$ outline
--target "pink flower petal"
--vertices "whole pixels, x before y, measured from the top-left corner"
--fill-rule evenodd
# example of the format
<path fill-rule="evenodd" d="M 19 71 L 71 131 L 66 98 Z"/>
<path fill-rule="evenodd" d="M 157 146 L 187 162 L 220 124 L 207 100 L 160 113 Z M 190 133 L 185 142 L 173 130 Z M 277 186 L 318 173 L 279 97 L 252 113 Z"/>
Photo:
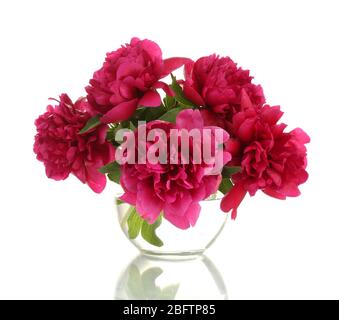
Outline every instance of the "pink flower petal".
<path fill-rule="evenodd" d="M 82 164 L 82 166 L 78 168 L 75 171 L 73 168 L 72 172 L 82 183 L 86 183 L 87 176 L 86 175 L 86 169 Z"/>
<path fill-rule="evenodd" d="M 116 72 L 116 76 L 117 80 L 119 80 L 127 76 L 133 75 L 137 76 L 142 70 L 143 69 L 141 65 L 135 62 L 132 62 L 128 61 L 128 62 L 120 64 Z"/>
<path fill-rule="evenodd" d="M 250 141 L 252 137 L 254 132 L 253 128 L 256 121 L 255 117 L 254 119 L 251 118 L 247 119 L 240 125 L 240 126 L 238 130 L 238 136 L 242 141 L 246 142 Z"/>
<path fill-rule="evenodd" d="M 162 52 L 160 47 L 153 41 L 147 39 L 141 40 L 137 39 L 140 41 L 140 46 L 141 46 L 143 50 L 145 50 L 153 61 L 154 63 L 154 61 L 162 59 Z M 135 44 L 139 41 L 136 40 L 134 40 L 138 38 L 133 38 L 131 43 Z"/>
<path fill-rule="evenodd" d="M 98 168 L 92 167 L 87 167 L 86 173 L 87 177 L 87 183 L 92 190 L 97 193 L 101 193 L 104 189 L 106 185 L 106 176 L 98 171 Z"/>
<path fill-rule="evenodd" d="M 69 176 L 70 172 L 70 171 L 63 170 L 62 172 L 54 172 L 53 169 L 47 166 L 46 167 L 45 172 L 47 177 L 53 179 L 57 181 L 65 180 Z"/>
<path fill-rule="evenodd" d="M 305 131 L 304 132 L 301 128 L 297 128 L 293 130 L 292 129 L 291 134 L 292 134 L 296 136 L 299 141 L 303 144 L 306 144 L 310 142 L 310 138 Z"/>
<path fill-rule="evenodd" d="M 98 138 L 98 143 L 100 144 L 104 144 L 106 140 L 107 133 L 108 127 L 107 125 L 102 125 L 98 127 L 97 126 L 95 130 L 96 130 Z"/>
<path fill-rule="evenodd" d="M 244 90 L 246 89 L 242 89 L 241 94 L 241 106 L 242 110 L 244 110 L 248 109 L 253 108 L 252 102 L 251 101 L 246 91 Z"/>
<path fill-rule="evenodd" d="M 241 183 L 239 183 L 234 185 L 230 192 L 225 195 L 221 202 L 221 207 L 222 211 L 227 212 L 231 211 L 232 209 L 232 219 L 235 219 L 237 215 L 237 209 L 244 198 L 246 194 L 246 191 L 244 187 Z"/>
<path fill-rule="evenodd" d="M 72 162 L 75 158 L 77 152 L 77 148 L 76 147 L 73 147 L 69 148 L 66 154 L 66 157 L 68 161 Z"/>
<path fill-rule="evenodd" d="M 128 120 L 134 113 L 137 107 L 137 99 L 134 99 L 129 101 L 121 103 L 111 109 L 109 112 L 102 116 L 101 121 L 103 123 L 113 123 Z"/>
<path fill-rule="evenodd" d="M 156 89 L 162 89 L 166 94 L 166 95 L 170 96 L 174 96 L 174 93 L 172 89 L 171 89 L 169 85 L 161 81 L 156 82 L 153 86 Z"/>
<path fill-rule="evenodd" d="M 270 188 L 266 188 L 262 191 L 266 194 L 277 199 L 284 200 L 286 199 L 286 196 Z"/>
<path fill-rule="evenodd" d="M 190 202 L 188 206 L 184 206 L 186 207 L 186 211 L 184 211 L 179 205 L 176 212 L 171 210 L 167 207 L 167 211 L 165 208 L 164 211 L 164 215 L 166 219 L 167 220 L 174 225 L 179 228 L 183 230 L 195 225 L 197 220 L 198 220 L 201 208 L 198 202 Z"/>
<path fill-rule="evenodd" d="M 135 206 L 136 204 L 136 200 L 137 198 L 135 193 L 127 192 L 126 192 L 119 198 L 123 201 L 131 205 Z"/>
<path fill-rule="evenodd" d="M 183 91 L 184 94 L 187 99 L 191 101 L 197 106 L 205 106 L 205 103 L 203 99 L 197 91 L 190 86 L 188 86 L 184 84 Z"/>
<path fill-rule="evenodd" d="M 232 156 L 233 157 L 238 155 L 240 151 L 241 145 L 239 141 L 233 138 L 231 138 L 227 141 L 226 145 L 226 149 Z"/>
<path fill-rule="evenodd" d="M 138 106 L 149 107 L 159 107 L 161 104 L 161 99 L 160 94 L 153 90 L 148 90 L 144 95 L 139 101 L 138 104 Z"/>
<path fill-rule="evenodd" d="M 186 63 L 184 67 L 184 75 L 186 80 L 191 81 L 192 81 L 192 74 L 194 65 L 194 61 L 189 61 L 191 62 Z"/>
<path fill-rule="evenodd" d="M 203 182 L 205 189 L 205 194 L 203 199 L 199 199 L 202 200 L 208 198 L 208 197 L 217 192 L 219 185 L 221 181 L 222 177 L 221 175 L 215 176 L 211 175 L 209 176 L 205 176 Z"/>
<path fill-rule="evenodd" d="M 169 58 L 164 60 L 164 64 L 162 76 L 163 77 L 167 76 L 169 74 L 175 70 L 188 63 L 192 61 L 191 59 L 180 57 L 172 57 L 174 58 Z"/>
<path fill-rule="evenodd" d="M 280 186 L 282 181 L 281 178 L 280 174 L 279 174 L 274 170 L 270 168 L 266 168 L 268 169 L 266 171 L 268 175 L 278 187 Z"/>
<path fill-rule="evenodd" d="M 217 117 L 214 113 L 207 109 L 203 109 L 200 111 L 204 121 L 204 125 L 207 126 L 217 126 L 222 127 L 223 125 L 222 120 Z"/>
<path fill-rule="evenodd" d="M 176 122 L 176 127 L 179 129 L 186 129 L 190 131 L 190 130 L 195 129 L 203 129 L 204 123 L 203 124 L 203 119 L 199 110 L 198 110 L 187 109 L 182 111 L 177 115 Z"/>
<path fill-rule="evenodd" d="M 291 181 L 290 183 L 285 183 L 285 185 L 281 188 L 280 192 L 285 195 L 289 197 L 296 197 L 300 195 L 301 193 L 297 185 Z"/>
<path fill-rule="evenodd" d="M 122 166 L 122 172 L 120 180 L 120 183 L 123 188 L 125 192 L 136 193 L 137 193 L 137 188 L 138 180 L 136 176 L 131 174 L 131 172 L 124 166 Z"/>
<path fill-rule="evenodd" d="M 182 229 L 184 230 L 189 228 L 190 227 L 190 223 L 186 217 L 184 215 L 183 217 L 174 215 L 166 215 L 166 220 L 167 220 L 171 223 L 178 228 Z"/>
<path fill-rule="evenodd" d="M 206 194 L 207 194 L 205 185 L 206 184 L 202 183 L 200 188 L 198 188 L 191 190 L 191 193 L 192 199 L 194 202 L 198 202 L 206 198 Z"/>
<path fill-rule="evenodd" d="M 201 209 L 201 207 L 198 202 L 193 202 L 189 207 L 186 212 L 186 216 L 191 226 L 194 227 L 199 217 Z"/>
<path fill-rule="evenodd" d="M 175 202 L 169 203 L 165 203 L 164 208 L 164 215 L 166 219 L 167 215 L 174 216 L 178 216 L 183 217 L 190 204 L 192 203 L 192 198 L 190 194 L 187 190 L 185 190 L 180 193 L 175 194 L 177 197 Z"/>
<path fill-rule="evenodd" d="M 282 117 L 283 113 L 280 109 L 280 107 L 278 106 L 271 106 L 273 107 L 268 106 L 264 106 L 261 111 L 261 116 L 263 120 L 272 125 L 277 123 L 280 118 Z"/>
<path fill-rule="evenodd" d="M 158 217 L 161 212 L 163 206 L 163 202 L 154 194 L 152 183 L 149 181 L 143 181 L 138 184 L 137 191 L 136 209 L 143 219 L 147 220 L 151 225 L 156 221 Z"/>

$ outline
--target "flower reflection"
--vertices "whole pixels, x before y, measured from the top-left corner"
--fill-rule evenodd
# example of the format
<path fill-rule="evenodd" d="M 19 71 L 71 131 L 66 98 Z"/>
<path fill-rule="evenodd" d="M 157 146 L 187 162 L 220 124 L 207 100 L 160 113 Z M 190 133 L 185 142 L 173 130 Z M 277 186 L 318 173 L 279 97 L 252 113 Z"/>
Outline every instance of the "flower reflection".
<path fill-rule="evenodd" d="M 223 300 L 227 298 L 227 293 L 223 278 L 211 260 L 204 256 L 199 257 L 195 259 L 168 259 L 138 255 L 128 266 L 120 278 L 116 287 L 115 298 L 126 300 L 178 300 L 215 299 Z"/>

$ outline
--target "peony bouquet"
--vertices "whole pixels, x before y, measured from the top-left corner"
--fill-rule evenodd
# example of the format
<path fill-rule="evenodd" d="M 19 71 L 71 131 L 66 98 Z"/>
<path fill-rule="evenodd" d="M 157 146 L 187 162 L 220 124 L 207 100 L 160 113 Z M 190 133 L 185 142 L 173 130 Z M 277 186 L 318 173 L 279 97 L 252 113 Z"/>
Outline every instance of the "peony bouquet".
<path fill-rule="evenodd" d="M 86 89 L 87 95 L 73 102 L 67 94 L 62 94 L 35 122 L 37 133 L 35 137 L 34 150 L 38 159 L 44 163 L 47 177 L 57 180 L 65 180 L 71 173 L 97 193 L 102 192 L 106 184 L 106 178 L 121 185 L 123 192 L 118 202 L 129 204 L 133 208 L 128 219 L 131 238 L 135 229 L 140 229 L 140 224 L 145 224 L 149 229 L 156 228 L 163 218 L 179 229 L 188 229 L 196 224 L 201 209 L 200 202 L 219 192 L 223 193 L 221 211 L 230 212 L 233 219 L 237 217 L 237 209 L 247 193 L 253 197 L 259 189 L 273 198 L 283 199 L 300 195 L 299 186 L 308 179 L 305 143 L 310 141 L 308 135 L 300 128 L 289 131 L 284 123 L 279 122 L 283 114 L 279 107 L 266 104 L 262 87 L 253 83 L 249 71 L 241 68 L 228 57 L 210 55 L 194 61 L 188 58 L 178 57 L 163 59 L 160 47 L 153 41 L 133 38 L 130 43 L 108 54 L 101 68 L 95 72 Z M 172 72 L 183 67 L 184 77 L 177 78 Z"/>

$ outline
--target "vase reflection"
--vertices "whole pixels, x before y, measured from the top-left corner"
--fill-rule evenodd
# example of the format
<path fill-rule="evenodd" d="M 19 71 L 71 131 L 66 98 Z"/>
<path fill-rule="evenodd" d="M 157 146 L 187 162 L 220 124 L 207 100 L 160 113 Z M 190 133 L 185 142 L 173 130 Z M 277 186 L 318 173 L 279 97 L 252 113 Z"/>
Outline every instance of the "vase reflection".
<path fill-rule="evenodd" d="M 210 259 L 205 256 L 202 256 L 196 259 L 183 259 L 177 260 L 138 255 L 128 266 L 118 281 L 115 294 L 115 299 L 124 300 L 192 300 L 207 299 L 224 300 L 228 299 L 225 285 L 222 276 Z"/>

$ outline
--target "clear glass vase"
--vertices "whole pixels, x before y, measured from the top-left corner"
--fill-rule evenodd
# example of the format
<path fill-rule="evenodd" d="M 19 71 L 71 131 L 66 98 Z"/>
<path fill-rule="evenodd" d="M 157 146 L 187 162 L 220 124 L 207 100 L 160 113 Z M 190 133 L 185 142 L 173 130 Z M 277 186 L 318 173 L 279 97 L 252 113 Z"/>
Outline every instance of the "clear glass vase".
<path fill-rule="evenodd" d="M 185 230 L 177 228 L 165 219 L 163 219 L 160 225 L 156 228 L 155 232 L 157 238 L 161 239 L 162 245 L 154 245 L 145 240 L 140 232 L 137 237 L 131 238 L 129 231 L 128 218 L 133 207 L 125 203 L 121 203 L 117 198 L 117 208 L 119 223 L 126 237 L 139 249 L 141 253 L 148 255 L 174 256 L 198 256 L 204 252 L 207 248 L 211 246 L 221 232 L 227 220 L 227 214 L 220 210 L 220 205 L 222 194 L 217 194 L 210 198 L 200 202 L 201 210 L 199 218 L 195 226 Z"/>

